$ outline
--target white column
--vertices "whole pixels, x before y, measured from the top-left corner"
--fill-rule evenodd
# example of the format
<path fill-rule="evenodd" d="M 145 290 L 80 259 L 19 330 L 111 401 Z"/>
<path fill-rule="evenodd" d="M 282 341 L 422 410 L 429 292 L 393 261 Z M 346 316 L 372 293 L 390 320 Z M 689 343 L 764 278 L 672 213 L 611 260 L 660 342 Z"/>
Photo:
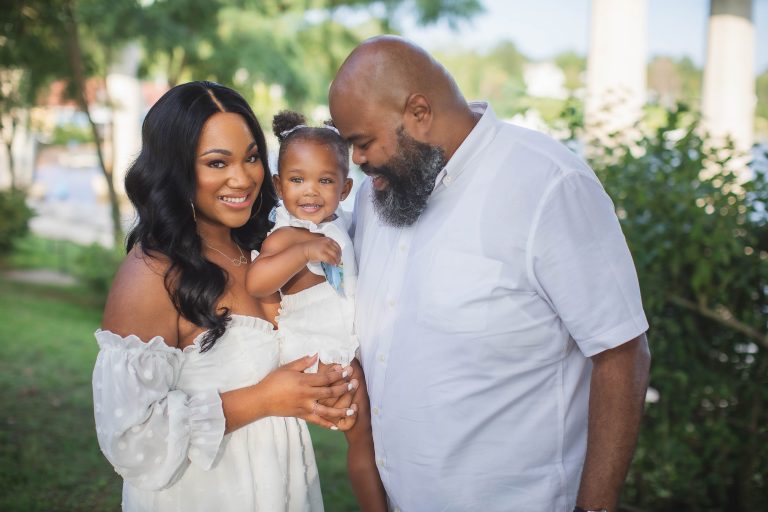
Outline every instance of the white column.
<path fill-rule="evenodd" d="M 752 0 L 711 0 L 707 44 L 707 57 L 704 74 L 702 110 L 704 117 L 705 127 L 718 143 L 722 142 L 726 136 L 731 136 L 738 150 L 748 151 L 753 144 L 754 114 L 756 100 L 755 85 L 755 38 L 752 17 Z"/>
<path fill-rule="evenodd" d="M 141 146 L 141 126 L 143 107 L 140 82 L 137 75 L 141 54 L 140 46 L 136 43 L 132 43 L 124 47 L 117 61 L 111 67 L 107 77 L 107 87 L 109 96 L 112 102 L 112 113 L 113 177 L 116 190 L 120 193 L 125 192 L 123 184 L 125 173 L 130 165 L 137 156 Z"/>
<path fill-rule="evenodd" d="M 590 44 L 587 67 L 587 95 L 585 99 L 585 122 L 590 133 L 598 137 L 613 132 L 621 132 L 641 119 L 643 106 L 646 100 L 647 32 L 647 0 L 591 0 Z"/>

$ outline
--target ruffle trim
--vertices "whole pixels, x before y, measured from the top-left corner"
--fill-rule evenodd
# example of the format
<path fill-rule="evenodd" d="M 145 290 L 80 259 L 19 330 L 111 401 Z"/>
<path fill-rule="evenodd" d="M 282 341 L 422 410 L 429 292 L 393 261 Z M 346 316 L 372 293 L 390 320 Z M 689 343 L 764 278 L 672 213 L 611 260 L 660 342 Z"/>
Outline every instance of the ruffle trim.
<path fill-rule="evenodd" d="M 352 349 L 348 348 L 341 348 L 336 347 L 332 348 L 327 348 L 319 350 L 319 361 L 324 364 L 340 364 L 343 366 L 348 366 L 356 356 L 357 352 L 356 348 Z"/>
<path fill-rule="evenodd" d="M 167 344 L 162 336 L 154 336 L 147 342 L 142 341 L 137 335 L 131 334 L 124 337 L 108 330 L 96 329 L 94 335 L 101 350 L 117 350 L 147 352 L 155 352 L 173 355 L 181 355 L 181 350 L 175 347 L 172 347 Z"/>
<path fill-rule="evenodd" d="M 188 399 L 187 405 L 189 413 L 190 437 L 190 446 L 188 456 L 191 462 L 205 470 L 210 470 L 214 463 L 220 450 L 226 427 L 226 423 L 220 395 L 217 391 L 212 390 L 195 394 Z"/>

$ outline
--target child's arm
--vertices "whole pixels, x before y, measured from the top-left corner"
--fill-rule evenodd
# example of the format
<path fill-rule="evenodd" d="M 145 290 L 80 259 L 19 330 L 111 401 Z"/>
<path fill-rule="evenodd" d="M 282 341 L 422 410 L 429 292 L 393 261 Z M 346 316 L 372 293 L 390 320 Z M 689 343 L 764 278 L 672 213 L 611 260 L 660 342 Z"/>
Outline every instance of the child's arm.
<path fill-rule="evenodd" d="M 268 297 L 283 287 L 289 280 L 306 267 L 308 262 L 324 262 L 335 265 L 339 263 L 341 256 L 341 251 L 337 243 L 331 239 L 321 235 L 313 234 L 304 229 L 287 227 L 278 230 L 273 233 L 263 242 L 261 251 L 248 270 L 246 277 L 246 289 L 248 293 L 257 298 Z"/>
<path fill-rule="evenodd" d="M 357 406 L 357 419 L 354 425 L 345 432 L 348 443 L 348 451 L 347 456 L 348 474 L 353 490 L 362 512 L 387 512 L 386 494 L 376 465 L 372 435 L 369 401 L 362 368 L 355 360 L 353 364 L 359 385 L 354 396 L 354 402 Z"/>

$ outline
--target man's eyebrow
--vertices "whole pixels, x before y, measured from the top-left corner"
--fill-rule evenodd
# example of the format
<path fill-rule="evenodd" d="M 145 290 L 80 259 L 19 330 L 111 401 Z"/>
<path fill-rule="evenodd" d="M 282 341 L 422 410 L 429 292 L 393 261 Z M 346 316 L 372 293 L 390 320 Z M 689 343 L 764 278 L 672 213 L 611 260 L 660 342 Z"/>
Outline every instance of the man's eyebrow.
<path fill-rule="evenodd" d="M 346 136 L 346 141 L 352 143 L 353 143 L 358 140 L 366 137 L 364 134 L 360 133 L 354 133 L 347 137 Z"/>

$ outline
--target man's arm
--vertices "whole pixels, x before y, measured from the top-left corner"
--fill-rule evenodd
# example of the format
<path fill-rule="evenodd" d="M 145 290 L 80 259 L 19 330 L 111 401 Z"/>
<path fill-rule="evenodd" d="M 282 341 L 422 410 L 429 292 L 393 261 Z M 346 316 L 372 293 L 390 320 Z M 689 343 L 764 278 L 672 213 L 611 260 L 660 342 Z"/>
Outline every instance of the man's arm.
<path fill-rule="evenodd" d="M 592 357 L 593 365 L 589 403 L 588 438 L 587 450 L 576 504 L 586 510 L 606 509 L 612 512 L 616 510 L 620 491 L 625 479 L 636 446 L 649 376 L 650 356 L 647 340 L 644 334 L 615 348 L 604 351 Z"/>

